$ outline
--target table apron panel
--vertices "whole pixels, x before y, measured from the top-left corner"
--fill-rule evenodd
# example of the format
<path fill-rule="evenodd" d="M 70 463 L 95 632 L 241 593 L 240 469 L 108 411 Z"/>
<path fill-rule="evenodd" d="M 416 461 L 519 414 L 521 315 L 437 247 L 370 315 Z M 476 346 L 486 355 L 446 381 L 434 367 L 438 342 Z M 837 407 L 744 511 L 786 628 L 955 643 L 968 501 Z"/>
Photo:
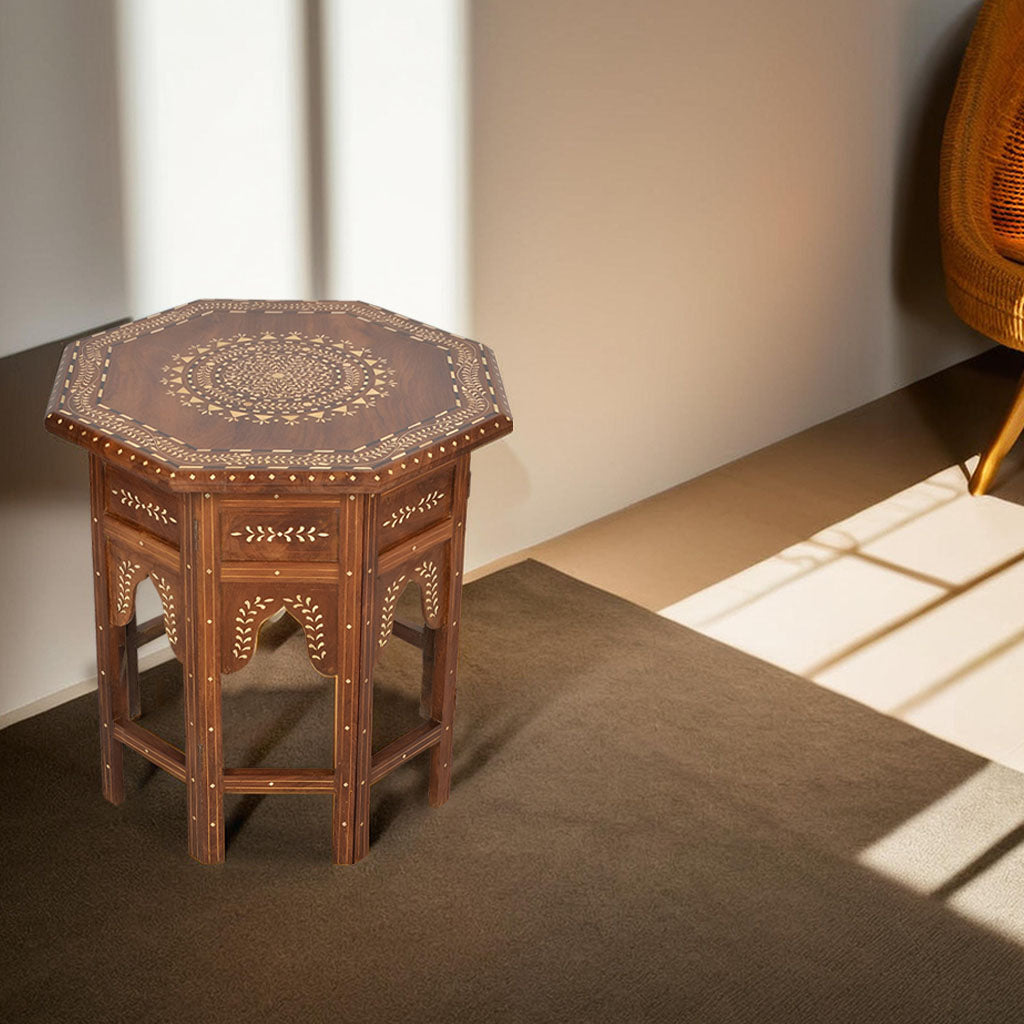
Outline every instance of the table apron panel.
<path fill-rule="evenodd" d="M 441 520 L 451 517 L 453 496 L 455 468 L 453 462 L 426 473 L 420 472 L 414 481 L 393 488 L 381 494 L 377 515 L 380 543 L 392 546 L 412 535 L 423 530 Z"/>
<path fill-rule="evenodd" d="M 136 526 L 156 534 L 169 543 L 175 543 L 178 537 L 182 518 L 181 500 L 173 492 L 155 487 L 136 475 L 106 465 L 103 486 L 103 505 L 106 515 L 129 521 Z"/>
<path fill-rule="evenodd" d="M 271 582 L 282 583 L 294 582 L 337 583 L 339 576 L 338 563 L 294 562 L 222 562 L 220 568 L 220 578 L 226 582 Z"/>
<path fill-rule="evenodd" d="M 337 675 L 339 638 L 338 621 L 338 586 L 270 577 L 262 579 L 257 586 L 252 581 L 234 582 L 224 585 L 221 590 L 221 622 L 220 667 L 223 673 L 238 671 L 255 654 L 262 624 L 283 608 L 298 622 L 303 631 L 311 664 L 319 674 L 329 677 Z M 356 635 L 358 631 L 354 623 L 346 623 L 346 634 Z"/>
<path fill-rule="evenodd" d="M 220 508 L 219 523 L 221 557 L 227 561 L 289 562 L 293 561 L 333 563 L 337 561 L 339 544 L 338 505 L 293 505 L 282 507 L 276 501 L 272 507 L 265 503 L 255 509 L 253 505 L 229 506 L 225 501 Z"/>
<path fill-rule="evenodd" d="M 378 575 L 383 575 L 412 561 L 430 549 L 450 539 L 454 531 L 453 521 L 450 517 L 380 552 L 377 562 Z"/>
<path fill-rule="evenodd" d="M 105 536 L 131 550 L 147 556 L 151 560 L 179 574 L 181 567 L 181 555 L 177 548 L 143 530 L 105 515 L 102 525 Z"/>

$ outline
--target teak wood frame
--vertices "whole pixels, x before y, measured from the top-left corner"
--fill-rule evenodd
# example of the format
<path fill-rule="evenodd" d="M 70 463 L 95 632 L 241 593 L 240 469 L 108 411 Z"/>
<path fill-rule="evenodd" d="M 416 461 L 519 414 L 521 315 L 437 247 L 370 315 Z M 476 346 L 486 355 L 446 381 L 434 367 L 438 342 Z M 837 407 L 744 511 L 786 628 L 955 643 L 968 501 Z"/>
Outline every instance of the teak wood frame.
<path fill-rule="evenodd" d="M 440 807 L 450 794 L 465 517 L 469 486 L 469 452 L 432 465 L 430 470 L 380 493 L 315 490 L 307 494 L 247 490 L 243 501 L 223 490 L 158 493 L 162 502 L 110 501 L 109 494 L 124 494 L 124 472 L 91 453 L 90 476 L 103 796 L 114 805 L 125 800 L 123 753 L 127 746 L 187 785 L 189 855 L 203 864 L 225 859 L 224 793 L 277 794 L 332 792 L 332 854 L 335 864 L 353 864 L 368 853 L 370 787 L 395 768 L 429 749 L 429 803 Z M 239 669 L 255 651 L 260 624 L 283 606 L 301 622 L 313 666 L 335 685 L 333 766 L 277 770 L 224 766 L 220 673 Z M 373 669 L 377 653 L 392 633 L 423 648 L 422 725 L 376 752 L 372 751 Z M 140 713 L 137 648 L 165 631 L 183 665 L 185 747 L 182 751 L 136 722 Z M 137 626 L 134 616 L 134 587 L 147 574 L 158 582 L 164 615 Z M 396 598 L 411 583 L 421 588 L 426 624 L 421 630 L 393 618 Z M 296 516 L 325 528 L 303 527 L 323 545 L 315 553 L 294 533 Z M 240 509 L 258 527 L 232 531 Z M 440 502 L 437 479 L 443 478 L 450 497 Z"/>

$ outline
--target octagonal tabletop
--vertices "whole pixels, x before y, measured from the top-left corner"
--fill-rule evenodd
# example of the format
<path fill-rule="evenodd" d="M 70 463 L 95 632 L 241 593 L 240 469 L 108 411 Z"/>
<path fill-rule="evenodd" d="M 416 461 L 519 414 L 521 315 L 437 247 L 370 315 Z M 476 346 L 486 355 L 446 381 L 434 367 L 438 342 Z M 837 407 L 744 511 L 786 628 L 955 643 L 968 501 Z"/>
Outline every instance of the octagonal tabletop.
<path fill-rule="evenodd" d="M 72 342 L 65 349 L 47 410 L 46 425 L 51 431 L 178 489 L 327 483 L 374 489 L 440 459 L 498 438 L 512 429 L 510 411 L 493 354 L 487 347 L 362 302 L 288 302 L 201 300 Z"/>

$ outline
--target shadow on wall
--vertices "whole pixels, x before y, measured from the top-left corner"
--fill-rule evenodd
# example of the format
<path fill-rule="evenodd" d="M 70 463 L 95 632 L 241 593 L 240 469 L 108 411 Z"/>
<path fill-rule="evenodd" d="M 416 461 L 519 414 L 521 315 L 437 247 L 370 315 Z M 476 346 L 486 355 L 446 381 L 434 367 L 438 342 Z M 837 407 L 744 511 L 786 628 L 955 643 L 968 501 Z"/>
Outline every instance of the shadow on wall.
<path fill-rule="evenodd" d="M 94 672 L 90 556 L 88 462 L 81 451 L 46 432 L 43 425 L 46 402 L 65 340 L 59 340 L 0 359 L 0 429 L 6 442 L 0 449 L 0 534 L 11 539 L 0 572 L 0 645 L 5 657 L 5 671 L 0 679 L 0 720 L 62 688 L 87 679 Z M 47 618 L 59 626 L 43 628 Z"/>
<path fill-rule="evenodd" d="M 44 411 L 62 349 L 69 336 L 96 330 L 128 312 L 128 286 L 124 228 L 115 0 L 49 0 L 40 4 L 0 0 L 0 165 L 4 169 L 0 199 L 0 308 L 4 312 L 0 337 L 0 532 L 9 542 L 0 574 L 0 646 L 6 666 L 0 685 L 0 717 L 93 673 L 92 592 L 90 571 L 88 463 L 81 452 L 49 435 L 43 427 Z M 42 629 L 40 609 L 57 625 Z"/>
<path fill-rule="evenodd" d="M 115 6 L 113 0 L 54 0 L 40 5 L 0 0 L 0 163 L 4 169 L 0 208 L 0 307 L 5 311 L 0 346 L 0 422 L 5 440 L 0 462 L 3 474 L 0 495 L 5 501 L 73 496 L 87 503 L 87 474 L 81 456 L 43 434 L 43 413 L 63 344 L 70 339 L 54 340 L 124 315 L 128 302 L 123 228 Z M 46 54 L 44 74 L 39 61 Z"/>
<path fill-rule="evenodd" d="M 956 330 L 960 323 L 946 300 L 939 241 L 938 214 L 939 161 L 944 124 L 961 63 L 978 11 L 975 6 L 952 19 L 923 61 L 923 73 L 909 91 L 908 102 L 898 128 L 900 133 L 893 215 L 893 288 L 899 306 L 903 313 L 903 356 L 910 370 L 922 362 L 921 356 Z M 920 46 L 921 27 L 935 1 L 927 0 L 916 6 L 905 27 L 904 54 Z"/>
<path fill-rule="evenodd" d="M 77 447 L 62 443 L 44 428 L 45 407 L 64 346 L 75 339 L 126 322 L 122 319 L 0 359 L 0 432 L 7 442 L 0 450 L 0 477 L 3 481 L 3 499 L 10 500 L 24 499 L 58 501 L 71 500 L 82 503 L 84 516 L 88 505 L 88 462 Z"/>
<path fill-rule="evenodd" d="M 972 4 L 967 10 L 951 11 L 945 31 L 935 37 L 923 63 L 926 71 L 910 94 L 900 125 L 901 137 L 893 210 L 893 290 L 900 311 L 898 352 L 904 366 L 917 378 L 939 347 L 949 350 L 949 362 L 962 359 L 972 345 L 980 352 L 992 343 L 967 327 L 954 314 L 947 300 L 941 259 L 938 219 L 939 165 L 944 124 L 962 59 L 981 4 Z M 961 389 L 916 387 L 912 393 L 920 414 L 942 443 L 951 461 L 964 461 L 986 444 L 998 426 L 1004 400 L 1009 403 L 1016 376 L 1007 353 L 995 354 L 972 367 L 973 384 L 987 397 L 982 401 Z M 920 46 L 923 24 L 935 21 L 935 0 L 919 0 L 904 23 L 903 66 L 910 65 L 908 55 Z"/>
<path fill-rule="evenodd" d="M 49 0 L 44 4 L 27 4 L 14 0 L 0 0 L 0 164 L 3 168 L 3 189 L 0 195 L 0 307 L 5 311 L 0 336 L 0 356 L 31 347 L 124 315 L 128 303 L 123 213 L 116 20 L 114 0 Z"/>

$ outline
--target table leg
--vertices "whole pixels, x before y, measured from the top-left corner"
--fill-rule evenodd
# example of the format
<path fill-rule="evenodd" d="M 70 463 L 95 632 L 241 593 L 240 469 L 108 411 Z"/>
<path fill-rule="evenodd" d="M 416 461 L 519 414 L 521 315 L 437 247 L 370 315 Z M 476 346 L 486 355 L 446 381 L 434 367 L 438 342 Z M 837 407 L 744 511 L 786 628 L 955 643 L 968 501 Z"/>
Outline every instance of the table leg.
<path fill-rule="evenodd" d="M 456 699 L 459 623 L 460 616 L 466 505 L 468 496 L 469 470 L 468 458 L 463 458 L 456 471 L 452 508 L 456 523 L 451 541 L 446 545 L 446 599 L 440 626 L 424 649 L 425 658 L 430 650 L 430 717 L 443 726 L 441 741 L 431 750 L 430 759 L 428 798 L 431 806 L 441 806 L 449 798 L 452 772 L 454 716 Z"/>
<path fill-rule="evenodd" d="M 434 656 L 431 695 L 431 717 L 442 724 L 443 730 L 440 742 L 431 750 L 430 761 L 428 799 L 431 806 L 442 806 L 449 797 L 452 771 L 453 731 L 457 675 L 457 621 L 453 615 L 454 625 L 445 624 L 434 632 Z"/>
<path fill-rule="evenodd" d="M 358 831 L 359 793 L 369 788 L 368 771 L 361 774 L 358 768 L 360 751 L 358 726 L 360 718 L 360 702 L 367 676 L 364 665 L 364 594 L 372 589 L 372 582 L 362 564 L 367 524 L 365 514 L 366 499 L 360 496 L 341 502 L 341 581 L 338 605 L 338 674 L 335 687 L 334 734 L 334 779 L 332 817 L 332 859 L 334 864 L 352 864 L 356 859 L 355 837 Z"/>
<path fill-rule="evenodd" d="M 123 718 L 127 715 L 128 703 L 121 668 L 120 650 L 124 639 L 124 630 L 114 625 L 110 613 L 109 568 L 103 531 L 103 467 L 98 457 L 90 456 L 90 479 L 95 610 L 102 791 L 104 798 L 114 805 L 122 803 L 125 796 L 123 765 L 123 745 L 113 737 L 114 718 Z"/>
<path fill-rule="evenodd" d="M 121 672 L 120 643 L 119 636 L 124 630 L 112 624 L 108 616 L 105 622 L 99 617 L 106 611 L 105 586 L 103 600 L 97 602 L 97 650 L 100 738 L 102 765 L 102 790 L 104 798 L 114 805 L 122 803 L 125 797 L 123 766 L 123 745 L 113 737 L 114 719 L 125 720 L 128 711 L 127 692 Z"/>
<path fill-rule="evenodd" d="M 362 543 L 360 560 L 362 581 L 358 617 L 353 624 L 353 632 L 357 631 L 358 641 L 353 640 L 352 645 L 358 649 L 358 670 L 353 682 L 357 689 L 352 729 L 355 734 L 355 776 L 353 782 L 355 788 L 354 823 L 352 862 L 357 862 L 369 852 L 371 771 L 373 726 L 373 671 L 376 654 L 373 621 L 375 606 L 375 523 L 377 515 L 378 499 L 376 495 L 367 495 L 363 501 Z"/>
<path fill-rule="evenodd" d="M 420 713 L 422 718 L 427 719 L 432 718 L 432 697 L 434 681 L 435 656 L 436 646 L 435 642 L 437 630 L 431 628 L 425 622 L 422 637 L 422 674 L 420 700 Z"/>
<path fill-rule="evenodd" d="M 139 683 L 139 666 L 137 632 L 137 618 L 134 613 L 124 628 L 124 655 L 123 662 L 127 688 L 128 714 L 131 719 L 138 719 L 141 714 L 141 699 Z"/>
<path fill-rule="evenodd" d="M 218 589 L 215 544 L 215 504 L 209 495 L 189 494 L 185 503 L 186 524 L 184 552 L 185 574 L 186 649 L 184 666 L 185 744 L 189 853 L 197 861 L 207 864 L 223 862 L 225 854 L 223 798 L 223 766 L 221 700 L 217 603 Z"/>

